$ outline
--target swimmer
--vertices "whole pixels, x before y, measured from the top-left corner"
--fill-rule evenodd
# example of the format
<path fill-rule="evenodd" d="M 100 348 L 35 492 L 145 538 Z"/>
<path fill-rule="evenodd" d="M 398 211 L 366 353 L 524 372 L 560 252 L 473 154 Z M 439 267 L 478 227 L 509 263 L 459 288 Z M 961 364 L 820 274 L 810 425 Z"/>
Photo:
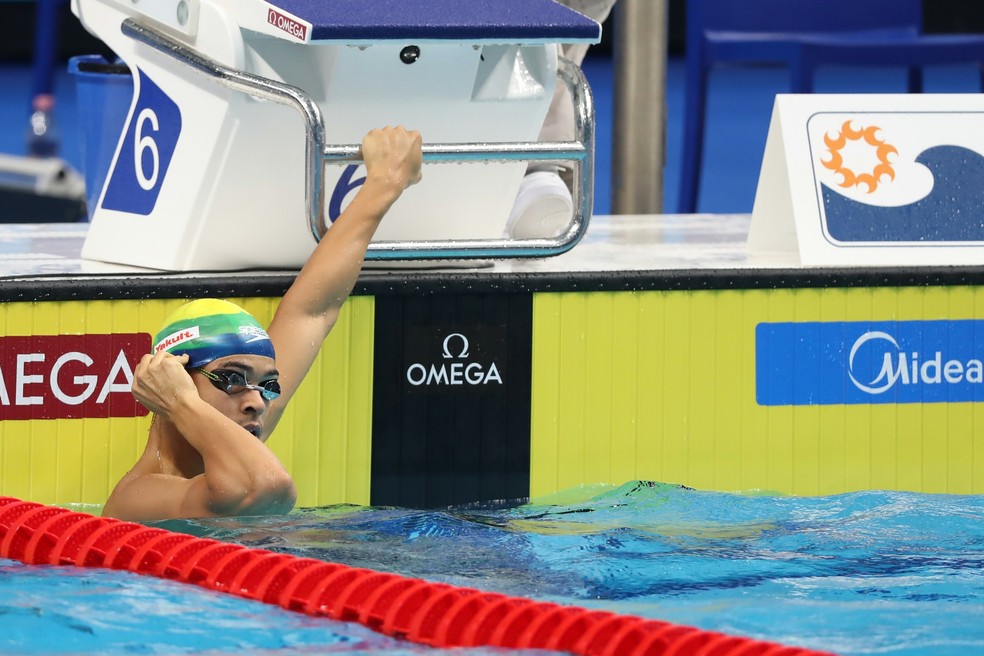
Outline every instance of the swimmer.
<path fill-rule="evenodd" d="M 357 280 L 370 240 L 386 212 L 408 187 L 421 178 L 421 139 L 418 132 L 393 127 L 370 131 L 361 144 L 367 179 L 353 200 L 322 239 L 282 299 L 268 329 L 236 304 L 212 299 L 194 300 L 173 312 L 155 338 L 153 352 L 144 356 L 134 371 L 133 395 L 154 414 L 145 450 L 130 471 L 119 481 L 104 506 L 102 515 L 132 521 L 239 515 L 280 514 L 290 511 L 296 502 L 296 489 L 292 477 L 266 444 L 296 390 L 311 366 Z"/>

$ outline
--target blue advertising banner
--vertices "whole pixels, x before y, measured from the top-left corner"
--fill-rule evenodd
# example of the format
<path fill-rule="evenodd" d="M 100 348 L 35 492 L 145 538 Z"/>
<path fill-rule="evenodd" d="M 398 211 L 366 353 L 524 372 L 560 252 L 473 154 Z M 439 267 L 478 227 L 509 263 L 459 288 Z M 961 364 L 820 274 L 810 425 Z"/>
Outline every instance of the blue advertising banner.
<path fill-rule="evenodd" d="M 759 323 L 756 328 L 756 398 L 759 406 L 799 405 L 926 403 L 971 402 L 984 400 L 984 320 L 933 321 Z"/>

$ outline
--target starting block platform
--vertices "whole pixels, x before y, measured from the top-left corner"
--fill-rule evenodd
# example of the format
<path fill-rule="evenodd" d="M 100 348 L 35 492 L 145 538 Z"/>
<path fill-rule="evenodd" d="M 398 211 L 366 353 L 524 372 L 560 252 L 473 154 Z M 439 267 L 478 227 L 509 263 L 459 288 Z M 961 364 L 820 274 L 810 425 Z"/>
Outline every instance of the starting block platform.
<path fill-rule="evenodd" d="M 369 259 L 483 258 L 556 255 L 572 247 L 583 235 L 591 214 L 594 114 L 586 82 L 577 67 L 558 60 L 556 44 L 599 41 L 600 25 L 550 0 L 414 0 L 397 4 L 383 0 L 276 0 L 166 0 L 139 4 L 126 0 L 73 0 L 72 9 L 86 28 L 107 43 L 130 68 L 134 88 L 130 108 L 116 141 L 83 250 L 84 258 L 166 270 L 218 270 L 251 267 L 299 267 L 361 184 L 358 143 L 371 128 L 399 124 L 421 131 L 426 145 L 424 182 L 407 193 L 385 218 L 369 251 Z M 553 161 L 574 168 L 575 215 L 564 234 L 528 240 L 504 239 L 504 226 L 529 161 Z M 539 144 L 536 139 L 559 79 L 569 90 L 575 109 L 575 141 Z"/>

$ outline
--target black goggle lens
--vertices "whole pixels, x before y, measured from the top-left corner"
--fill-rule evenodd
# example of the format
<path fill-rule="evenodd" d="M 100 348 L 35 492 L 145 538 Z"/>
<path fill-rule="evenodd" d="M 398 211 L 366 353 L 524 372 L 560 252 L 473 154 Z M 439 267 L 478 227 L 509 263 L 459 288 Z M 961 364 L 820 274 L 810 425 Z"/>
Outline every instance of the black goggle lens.
<path fill-rule="evenodd" d="M 256 385 L 249 384 L 244 375 L 238 371 L 225 369 L 217 369 L 210 372 L 200 367 L 198 371 L 204 376 L 217 388 L 230 395 L 238 394 L 247 390 L 254 390 L 259 391 L 262 397 L 267 400 L 273 400 L 279 397 L 281 393 L 281 386 L 277 380 L 269 380 Z"/>

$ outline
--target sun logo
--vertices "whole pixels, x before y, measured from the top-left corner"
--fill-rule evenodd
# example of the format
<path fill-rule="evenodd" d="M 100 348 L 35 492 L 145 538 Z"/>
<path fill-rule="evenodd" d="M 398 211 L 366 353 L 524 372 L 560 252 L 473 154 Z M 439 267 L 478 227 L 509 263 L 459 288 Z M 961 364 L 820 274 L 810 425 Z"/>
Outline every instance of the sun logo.
<path fill-rule="evenodd" d="M 895 180 L 895 171 L 889 161 L 889 156 L 898 152 L 895 147 L 878 138 L 876 133 L 881 130 L 877 125 L 854 130 L 849 119 L 842 124 L 840 131 L 831 136 L 828 132 L 824 137 L 824 141 L 828 148 L 828 158 L 821 158 L 821 164 L 842 178 L 837 184 L 844 188 L 866 185 L 869 194 L 874 192 L 885 177 L 891 180 Z M 858 173 L 844 164 L 844 156 L 841 152 L 849 142 L 862 142 L 873 148 L 877 162 L 869 172 Z"/>

